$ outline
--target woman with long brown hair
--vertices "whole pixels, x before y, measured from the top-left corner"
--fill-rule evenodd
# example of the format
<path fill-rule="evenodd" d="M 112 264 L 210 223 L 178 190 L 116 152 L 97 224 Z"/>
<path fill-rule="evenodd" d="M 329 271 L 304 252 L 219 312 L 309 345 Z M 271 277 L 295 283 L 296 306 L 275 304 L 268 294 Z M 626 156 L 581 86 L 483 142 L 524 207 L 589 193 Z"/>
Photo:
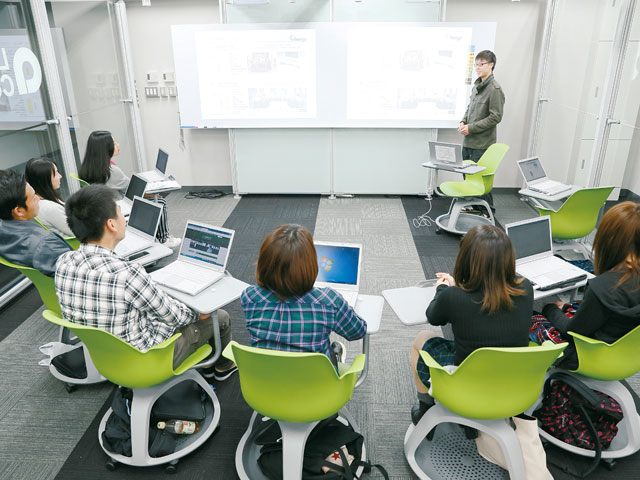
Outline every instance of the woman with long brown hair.
<path fill-rule="evenodd" d="M 452 325 L 454 341 L 439 337 L 435 331 L 424 331 L 419 333 L 413 342 L 411 354 L 411 365 L 420 403 L 412 408 L 412 419 L 415 424 L 434 402 L 424 385 L 429 385 L 430 377 L 429 370 L 419 354 L 420 350 L 425 350 L 442 365 L 458 365 L 476 349 L 484 347 L 512 347 L 527 346 L 533 301 L 533 292 L 531 284 L 525 278 L 517 276 L 515 269 L 515 253 L 507 235 L 496 226 L 486 225 L 473 228 L 462 238 L 452 277 L 449 273 L 436 273 L 438 279 L 436 293 L 426 312 L 428 322 L 435 326 Z"/>

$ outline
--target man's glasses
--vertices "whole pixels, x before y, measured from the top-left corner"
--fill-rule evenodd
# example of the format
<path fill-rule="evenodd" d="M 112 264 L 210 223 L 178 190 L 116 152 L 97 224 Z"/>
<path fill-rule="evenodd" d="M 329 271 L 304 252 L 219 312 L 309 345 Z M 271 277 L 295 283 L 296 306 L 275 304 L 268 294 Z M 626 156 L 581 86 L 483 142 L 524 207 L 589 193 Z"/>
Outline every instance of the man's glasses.
<path fill-rule="evenodd" d="M 492 63 L 490 62 L 484 62 L 482 63 L 475 63 L 476 68 L 477 67 L 480 67 L 485 65 L 489 63 Z"/>

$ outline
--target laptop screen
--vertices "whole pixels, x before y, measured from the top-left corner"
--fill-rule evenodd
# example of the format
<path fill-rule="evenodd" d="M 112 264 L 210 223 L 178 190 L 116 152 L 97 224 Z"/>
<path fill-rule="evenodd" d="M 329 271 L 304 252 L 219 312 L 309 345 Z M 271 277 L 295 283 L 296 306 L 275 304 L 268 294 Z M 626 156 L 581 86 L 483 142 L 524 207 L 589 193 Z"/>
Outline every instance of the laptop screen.
<path fill-rule="evenodd" d="M 353 285 L 357 285 L 358 279 L 358 271 L 360 252 L 360 248 L 356 247 L 316 244 L 315 247 L 317 253 L 318 265 L 318 274 L 317 281 L 320 282 Z"/>
<path fill-rule="evenodd" d="M 188 223 L 185 232 L 185 237 L 181 245 L 180 256 L 182 256 L 216 266 L 224 267 L 226 263 L 230 246 L 232 241 L 233 233 L 207 226 Z"/>
<path fill-rule="evenodd" d="M 129 219 L 128 226 L 151 236 L 155 236 L 157 227 L 159 222 L 159 217 L 162 211 L 162 205 L 138 199 L 134 199 Z"/>
<path fill-rule="evenodd" d="M 546 177 L 546 174 L 538 158 L 533 158 L 518 162 L 518 164 L 525 179 L 527 183 Z"/>
<path fill-rule="evenodd" d="M 515 250 L 516 260 L 551 251 L 550 222 L 549 217 L 540 217 L 530 221 L 513 225 L 506 225 L 506 232 L 510 239 Z"/>
<path fill-rule="evenodd" d="M 461 145 L 430 141 L 429 146 L 430 160 L 433 162 L 449 164 L 462 164 L 462 154 Z"/>
<path fill-rule="evenodd" d="M 147 182 L 142 178 L 134 174 L 131 178 L 126 192 L 125 196 L 133 202 L 134 196 L 143 197 L 146 187 Z"/>
<path fill-rule="evenodd" d="M 158 152 L 156 164 L 156 169 L 160 171 L 162 174 L 166 173 L 166 171 L 168 160 L 168 153 L 161 149 L 159 149 Z"/>

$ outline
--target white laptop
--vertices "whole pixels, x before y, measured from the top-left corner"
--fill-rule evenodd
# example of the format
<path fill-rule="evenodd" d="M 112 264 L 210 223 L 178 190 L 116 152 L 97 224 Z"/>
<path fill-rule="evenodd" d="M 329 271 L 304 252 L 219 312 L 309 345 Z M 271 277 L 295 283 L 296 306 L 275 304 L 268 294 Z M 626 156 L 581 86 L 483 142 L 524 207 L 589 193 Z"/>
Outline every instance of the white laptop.
<path fill-rule="evenodd" d="M 134 173 L 131 178 L 124 198 L 118 201 L 117 203 L 120 207 L 123 215 L 126 217 L 130 215 L 134 197 L 143 197 L 148 182 Z"/>
<path fill-rule="evenodd" d="M 535 289 L 542 290 L 549 290 L 555 288 L 563 287 L 578 283 L 587 277 L 585 271 L 553 255 L 550 216 L 543 216 L 505 225 L 506 232 L 514 246 L 516 257 L 516 272 L 531 281 Z"/>
<path fill-rule="evenodd" d="M 438 169 L 443 170 L 472 174 L 484 169 L 475 164 L 464 164 L 462 156 L 462 145 L 435 141 L 429 141 L 429 157 L 432 164 L 436 165 Z"/>
<path fill-rule="evenodd" d="M 170 288 L 192 295 L 196 295 L 223 277 L 228 260 L 231 246 L 235 231 L 194 221 L 188 220 L 186 226 L 183 240 L 177 260 L 162 268 L 151 273 L 151 277 L 157 282 Z"/>
<path fill-rule="evenodd" d="M 362 256 L 362 245 L 358 244 L 324 242 L 314 241 L 318 262 L 318 276 L 315 283 L 316 288 L 330 287 L 339 292 L 352 307 L 355 307 L 358 295 L 359 287 Z"/>
<path fill-rule="evenodd" d="M 166 175 L 166 171 L 168 162 L 168 153 L 161 149 L 159 149 L 155 166 L 155 170 L 142 172 L 138 174 L 148 182 L 158 182 L 163 181 L 167 179 Z M 148 190 L 153 190 L 150 186 Z"/>
<path fill-rule="evenodd" d="M 153 245 L 163 207 L 163 205 L 138 197 L 134 197 L 133 204 L 124 239 L 119 242 L 114 250 L 119 256 L 127 257 Z"/>
<path fill-rule="evenodd" d="M 529 190 L 547 195 L 554 195 L 571 189 L 571 186 L 553 180 L 549 180 L 541 163 L 537 157 L 534 157 L 518 161 L 518 165 L 524 178 Z"/>

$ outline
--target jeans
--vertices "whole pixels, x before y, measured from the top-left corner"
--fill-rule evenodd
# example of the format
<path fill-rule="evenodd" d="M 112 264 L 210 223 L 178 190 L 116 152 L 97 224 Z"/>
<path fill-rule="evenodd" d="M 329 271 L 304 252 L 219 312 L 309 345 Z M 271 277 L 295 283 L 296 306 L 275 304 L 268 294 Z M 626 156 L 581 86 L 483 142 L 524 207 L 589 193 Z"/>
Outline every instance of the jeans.
<path fill-rule="evenodd" d="M 464 160 L 469 159 L 476 163 L 477 163 L 486 151 L 488 149 L 474 149 L 466 147 L 462 147 L 462 156 Z M 491 209 L 495 212 L 493 197 L 490 191 L 489 193 L 480 197 L 488 203 Z"/>
<path fill-rule="evenodd" d="M 204 344 L 209 343 L 215 349 L 213 338 L 213 320 L 209 318 L 204 320 L 200 320 L 192 324 L 176 329 L 175 333 L 183 334 L 175 341 L 173 363 L 174 369 L 178 367 L 182 362 Z M 218 310 L 218 321 L 220 330 L 221 344 L 221 348 L 224 349 L 231 339 L 230 317 L 226 311 L 222 310 Z M 232 362 L 224 357 L 222 355 L 214 365 L 220 370 L 225 370 L 231 366 Z"/>

